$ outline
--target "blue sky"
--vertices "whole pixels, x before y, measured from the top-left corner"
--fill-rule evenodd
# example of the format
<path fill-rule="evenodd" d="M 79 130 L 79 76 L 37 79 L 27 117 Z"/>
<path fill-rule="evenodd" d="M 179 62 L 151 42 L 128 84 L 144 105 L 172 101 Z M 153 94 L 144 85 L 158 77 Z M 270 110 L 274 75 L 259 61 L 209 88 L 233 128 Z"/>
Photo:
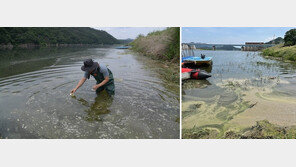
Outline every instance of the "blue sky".
<path fill-rule="evenodd" d="M 95 29 L 104 30 L 106 31 L 113 36 L 118 39 L 126 39 L 128 38 L 135 39 L 139 34 L 146 35 L 150 32 L 156 31 L 158 30 L 162 30 L 166 28 L 167 27 L 94 27 Z"/>
<path fill-rule="evenodd" d="M 182 42 L 186 43 L 193 42 L 197 42 L 217 44 L 243 44 L 246 42 L 267 42 L 273 39 L 274 35 L 276 37 L 284 37 L 286 31 L 287 31 L 293 28 L 291 27 L 183 27 L 182 30 Z"/>

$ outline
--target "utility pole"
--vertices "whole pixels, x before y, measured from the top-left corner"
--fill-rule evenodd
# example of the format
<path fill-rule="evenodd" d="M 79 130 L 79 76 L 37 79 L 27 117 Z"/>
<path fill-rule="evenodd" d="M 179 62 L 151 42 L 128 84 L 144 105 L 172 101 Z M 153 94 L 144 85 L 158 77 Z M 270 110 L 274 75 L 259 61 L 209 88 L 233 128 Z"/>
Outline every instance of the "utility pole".
<path fill-rule="evenodd" d="M 273 40 L 272 44 L 275 44 L 275 35 L 274 33 Z"/>

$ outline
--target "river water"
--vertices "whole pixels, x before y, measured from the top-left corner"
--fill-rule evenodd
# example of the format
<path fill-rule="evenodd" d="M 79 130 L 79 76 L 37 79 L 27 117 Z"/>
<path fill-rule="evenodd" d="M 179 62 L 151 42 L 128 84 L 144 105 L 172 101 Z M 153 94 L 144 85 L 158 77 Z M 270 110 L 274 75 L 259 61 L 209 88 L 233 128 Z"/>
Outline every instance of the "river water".
<path fill-rule="evenodd" d="M 296 125 L 296 64 L 263 58 L 259 52 L 227 51 L 215 51 L 195 50 L 194 55 L 204 54 L 213 58 L 213 67 L 201 68 L 209 73 L 213 76 L 205 80 L 189 80 L 183 81 L 182 90 L 182 129 L 190 129 L 194 127 L 201 127 L 216 128 L 222 131 L 232 129 L 237 130 L 255 125 L 256 121 L 267 120 L 272 123 L 283 126 L 291 126 Z"/>
<path fill-rule="evenodd" d="M 179 124 L 177 120 L 179 119 L 179 97 L 175 90 L 171 90 L 164 86 L 166 84 L 157 73 L 149 59 L 126 50 L 119 50 L 112 48 L 54 48 L 50 49 L 0 51 L 0 138 L 53 138 L 57 139 L 64 138 L 179 138 Z M 87 80 L 81 88 L 76 91 L 74 98 L 69 95 L 70 91 L 75 87 L 79 80 L 83 77 L 84 73 L 80 69 L 83 59 L 91 58 L 98 62 L 106 65 L 113 73 L 115 80 L 115 96 L 111 99 L 105 91 L 98 95 L 90 89 L 96 83 L 94 77 Z M 178 90 L 178 85 L 173 85 L 174 89 Z"/>

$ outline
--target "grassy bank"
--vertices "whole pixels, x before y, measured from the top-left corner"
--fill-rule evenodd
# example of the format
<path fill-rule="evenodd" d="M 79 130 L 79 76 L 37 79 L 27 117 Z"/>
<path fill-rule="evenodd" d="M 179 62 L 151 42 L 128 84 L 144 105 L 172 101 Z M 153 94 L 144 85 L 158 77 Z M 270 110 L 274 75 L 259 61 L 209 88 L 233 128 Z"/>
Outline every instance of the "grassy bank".
<path fill-rule="evenodd" d="M 180 38 L 179 33 L 180 35 L 180 30 L 179 28 L 171 27 L 173 28 L 168 28 L 162 31 L 155 31 L 150 33 L 146 36 L 142 36 L 142 35 L 138 36 L 134 41 L 129 44 L 132 45 L 132 50 L 139 52 L 147 56 L 149 56 L 156 59 L 179 62 L 179 52 Z"/>
<path fill-rule="evenodd" d="M 263 121 L 257 121 L 256 125 L 252 126 L 253 127 L 246 128 L 240 131 L 234 131 L 230 130 L 225 132 L 224 131 L 221 137 L 220 132 L 217 128 L 201 128 L 183 129 L 182 134 L 182 138 L 187 139 L 213 139 L 217 138 L 228 139 L 295 139 L 296 137 L 296 127 L 282 127 L 271 123 L 266 120 L 261 120 Z"/>
<path fill-rule="evenodd" d="M 131 49 L 143 55 L 151 58 L 159 62 L 163 68 L 158 73 L 166 80 L 170 82 L 177 83 L 179 84 L 179 60 L 180 54 L 179 56 L 180 42 L 180 29 L 176 27 L 172 27 L 161 31 L 152 32 L 145 36 L 140 35 L 132 42 L 129 44 L 133 47 Z"/>
<path fill-rule="evenodd" d="M 272 58 L 285 61 L 289 61 L 296 62 L 296 46 L 285 46 L 282 44 L 280 44 L 273 47 L 268 48 L 263 50 L 262 53 L 263 56 L 266 57 Z"/>

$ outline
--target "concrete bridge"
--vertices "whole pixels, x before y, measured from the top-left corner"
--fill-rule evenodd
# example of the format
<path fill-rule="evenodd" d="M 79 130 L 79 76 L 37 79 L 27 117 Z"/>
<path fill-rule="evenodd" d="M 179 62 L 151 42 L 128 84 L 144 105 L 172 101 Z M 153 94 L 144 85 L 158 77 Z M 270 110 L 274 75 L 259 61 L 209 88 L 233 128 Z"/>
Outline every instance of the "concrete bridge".
<path fill-rule="evenodd" d="M 263 42 L 247 42 L 244 44 L 213 44 L 195 43 L 183 43 L 182 45 L 182 49 L 210 49 L 215 50 L 222 47 L 226 46 L 230 46 L 238 48 L 241 48 L 242 51 L 257 51 L 270 47 L 275 46 L 275 44 L 266 44 Z"/>

